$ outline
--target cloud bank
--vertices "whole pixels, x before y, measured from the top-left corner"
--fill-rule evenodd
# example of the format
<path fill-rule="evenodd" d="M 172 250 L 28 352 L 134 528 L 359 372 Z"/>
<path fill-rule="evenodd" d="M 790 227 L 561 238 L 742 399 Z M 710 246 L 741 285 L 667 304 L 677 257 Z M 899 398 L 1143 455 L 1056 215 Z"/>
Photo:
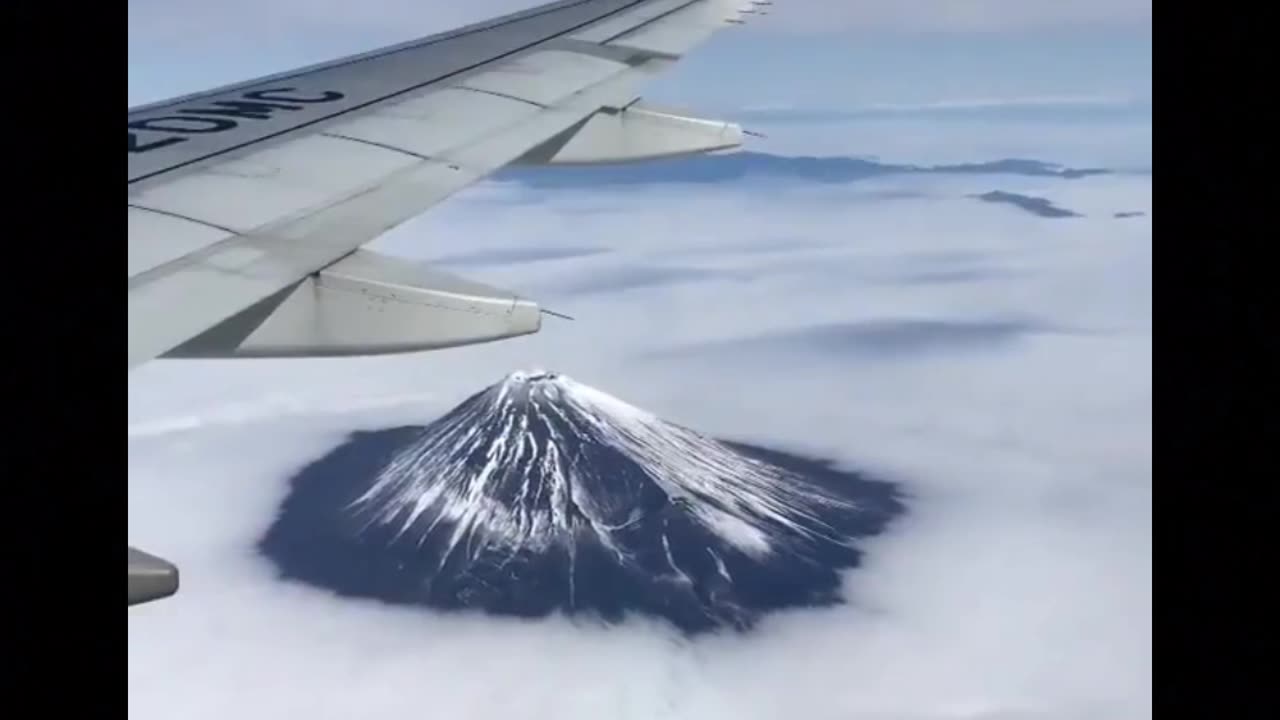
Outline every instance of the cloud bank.
<path fill-rule="evenodd" d="M 904 173 L 839 184 L 804 180 L 551 189 L 500 181 L 479 186 L 377 242 L 383 251 L 436 260 L 483 281 L 519 290 L 577 318 L 573 323 L 548 320 L 540 334 L 504 343 L 416 356 L 348 360 L 154 363 L 130 376 L 130 540 L 175 560 L 185 571 L 179 596 L 130 611 L 129 695 L 131 717 L 382 717 L 424 712 L 460 717 L 653 718 L 1135 718 L 1150 717 L 1150 254 L 1151 217 L 1113 218 L 1115 212 L 1150 212 L 1150 177 L 1100 174 L 1067 181 L 1051 176 Z M 709 433 L 835 459 L 900 483 L 914 499 L 902 525 L 868 543 L 864 565 L 842 577 L 846 606 L 771 616 L 751 636 L 712 636 L 692 642 L 658 623 L 635 620 L 609 630 L 556 618 L 534 621 L 445 616 L 349 599 L 279 580 L 252 547 L 274 518 L 291 476 L 352 432 L 427 422 L 510 370 L 532 366 L 561 370 L 671 420 Z M 1064 223 L 970 198 L 994 185 L 1078 210 L 1086 216 Z"/>

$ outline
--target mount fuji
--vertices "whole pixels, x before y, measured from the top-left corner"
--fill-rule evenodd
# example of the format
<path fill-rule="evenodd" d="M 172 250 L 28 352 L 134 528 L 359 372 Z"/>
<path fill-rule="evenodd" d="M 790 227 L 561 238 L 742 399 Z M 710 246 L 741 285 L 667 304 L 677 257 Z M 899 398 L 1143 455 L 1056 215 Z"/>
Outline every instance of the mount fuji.
<path fill-rule="evenodd" d="M 359 433 L 296 475 L 279 513 L 258 547 L 283 577 L 346 595 L 447 610 L 469 610 L 532 618 L 555 613 L 613 623 L 632 613 L 665 619 L 690 635 L 725 627 L 745 632 L 771 610 L 840 603 L 841 571 L 859 565 L 862 555 L 856 540 L 881 533 L 906 508 L 895 486 L 834 467 L 833 463 L 709 437 L 668 421 L 562 375 L 546 372 L 518 372 L 477 393 L 431 424 Z"/>

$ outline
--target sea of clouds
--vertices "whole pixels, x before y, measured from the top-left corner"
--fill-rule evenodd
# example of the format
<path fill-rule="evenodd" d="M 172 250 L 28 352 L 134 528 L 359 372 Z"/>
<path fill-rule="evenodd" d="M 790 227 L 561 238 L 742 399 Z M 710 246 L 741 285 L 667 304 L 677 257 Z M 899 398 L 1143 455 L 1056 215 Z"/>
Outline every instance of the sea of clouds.
<path fill-rule="evenodd" d="M 129 610 L 129 710 L 131 717 L 386 717 L 408 715 L 490 718 L 1138 718 L 1150 716 L 1151 518 L 1151 176 L 1119 173 L 1074 179 L 925 173 L 823 185 L 796 179 L 543 189 L 509 178 L 479 185 L 381 239 L 373 246 L 521 292 L 577 320 L 546 319 L 541 334 L 502 343 L 413 356 L 316 361 L 155 362 L 130 374 L 129 541 L 180 564 L 184 586 L 175 598 Z M 835 458 L 900 482 L 912 497 L 910 515 L 869 546 L 865 565 L 846 577 L 847 606 L 774 615 L 754 633 L 688 640 L 661 623 L 638 619 L 612 629 L 560 619 L 528 622 L 393 608 L 278 582 L 253 547 L 274 516 L 290 475 L 356 430 L 426 422 L 510 371 L 530 366 L 556 370 L 701 432 Z M 994 189 L 1045 198 L 1084 217 L 1050 219 L 971 197 Z"/>

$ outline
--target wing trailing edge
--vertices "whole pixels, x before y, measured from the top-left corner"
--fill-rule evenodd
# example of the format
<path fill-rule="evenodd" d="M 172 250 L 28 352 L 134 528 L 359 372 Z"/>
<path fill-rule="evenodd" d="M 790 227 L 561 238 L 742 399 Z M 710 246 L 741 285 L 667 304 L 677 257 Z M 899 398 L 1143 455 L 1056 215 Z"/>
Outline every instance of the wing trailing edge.
<path fill-rule="evenodd" d="M 356 356 L 426 351 L 489 342 L 538 332 L 542 323 L 538 305 L 509 291 L 466 280 L 416 262 L 359 249 L 339 262 L 210 329 L 164 355 L 170 358 L 239 358 Z"/>
<path fill-rule="evenodd" d="M 745 133 L 739 125 L 721 121 L 704 119 L 657 108 L 638 102 L 621 109 L 604 108 L 572 131 L 541 145 L 518 160 L 521 165 L 580 165 L 613 164 L 682 157 L 731 151 L 741 148 Z"/>

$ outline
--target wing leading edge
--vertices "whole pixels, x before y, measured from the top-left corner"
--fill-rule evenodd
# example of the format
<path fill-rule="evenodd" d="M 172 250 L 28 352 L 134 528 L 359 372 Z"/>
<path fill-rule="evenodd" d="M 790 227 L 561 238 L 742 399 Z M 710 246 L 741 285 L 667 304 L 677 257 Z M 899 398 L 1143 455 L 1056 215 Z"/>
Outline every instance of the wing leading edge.
<path fill-rule="evenodd" d="M 564 0 L 413 42 L 129 110 L 129 368 L 157 357 L 250 357 L 350 355 L 430 350 L 535 333 L 540 327 L 538 305 L 510 293 L 359 247 L 507 164 L 612 163 L 737 149 L 742 144 L 742 128 L 646 106 L 639 101 L 639 87 L 716 32 L 772 3 L 756 0 Z M 130 548 L 130 605 L 176 592 L 177 568 Z M 135 582 L 156 585 L 161 577 L 165 592 L 135 588 Z"/>

